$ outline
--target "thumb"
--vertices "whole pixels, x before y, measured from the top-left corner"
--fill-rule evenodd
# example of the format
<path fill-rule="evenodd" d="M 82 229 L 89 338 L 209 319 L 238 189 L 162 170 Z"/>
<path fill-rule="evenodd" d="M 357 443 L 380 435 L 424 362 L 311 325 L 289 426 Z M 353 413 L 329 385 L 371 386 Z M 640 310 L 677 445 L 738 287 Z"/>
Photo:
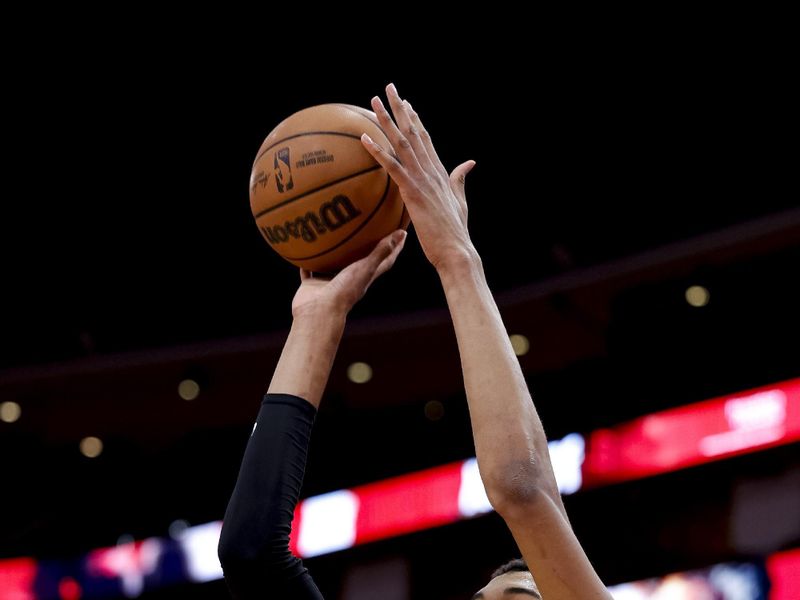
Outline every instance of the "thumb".
<path fill-rule="evenodd" d="M 465 188 L 466 175 L 473 169 L 477 162 L 473 160 L 468 160 L 455 168 L 450 175 L 450 180 L 455 189 L 462 190 Z"/>
<path fill-rule="evenodd" d="M 395 249 L 406 237 L 406 231 L 402 230 L 397 230 L 383 238 L 373 250 L 367 258 L 375 270 L 393 253 Z"/>
<path fill-rule="evenodd" d="M 344 299 L 347 307 L 350 308 L 363 296 L 367 289 L 375 279 L 390 268 L 402 248 L 407 233 L 401 229 L 387 236 L 379 242 L 369 255 L 352 263 L 339 272 L 332 282 Z"/>
<path fill-rule="evenodd" d="M 376 273 L 384 262 L 392 255 L 396 248 L 406 238 L 406 232 L 402 230 L 398 230 L 383 238 L 367 256 L 349 265 L 339 273 L 343 277 L 352 277 L 357 280 L 362 279 L 366 282 L 370 282 L 374 278 Z"/>

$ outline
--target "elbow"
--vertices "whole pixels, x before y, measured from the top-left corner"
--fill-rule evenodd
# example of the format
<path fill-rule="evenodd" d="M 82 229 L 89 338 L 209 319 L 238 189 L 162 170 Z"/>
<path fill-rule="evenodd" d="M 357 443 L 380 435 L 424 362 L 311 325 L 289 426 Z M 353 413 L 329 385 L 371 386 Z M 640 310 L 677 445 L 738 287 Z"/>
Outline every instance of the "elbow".
<path fill-rule="evenodd" d="M 258 540 L 253 538 L 252 533 L 245 527 L 238 523 L 229 523 L 225 521 L 223 525 L 217 548 L 217 554 L 220 562 L 225 572 L 247 568 L 264 559 L 265 549 L 268 550 L 273 546 L 271 536 L 265 536 L 268 544 L 260 544 Z"/>
<path fill-rule="evenodd" d="M 252 561 L 255 557 L 249 556 L 245 549 L 246 547 L 242 540 L 234 533 L 230 527 L 223 527 L 217 548 L 217 553 L 219 560 L 224 572 L 229 572 Z"/>
<path fill-rule="evenodd" d="M 548 496 L 548 487 L 544 478 L 533 460 L 520 463 L 507 464 L 489 471 L 484 478 L 484 483 L 489 501 L 493 507 L 504 520 L 522 512 L 528 514 Z"/>
<path fill-rule="evenodd" d="M 244 580 L 256 575 L 266 579 L 283 576 L 284 573 L 295 568 L 299 560 L 292 555 L 289 546 L 289 527 L 284 530 L 277 528 L 255 532 L 250 527 L 244 526 L 223 526 L 217 550 L 219 560 L 226 577 Z"/>
<path fill-rule="evenodd" d="M 252 596 L 255 590 L 260 590 L 264 582 L 264 576 L 255 557 L 241 538 L 236 535 L 231 534 L 231 528 L 223 529 L 217 549 L 217 553 L 227 586 L 233 598 L 246 598 Z"/>

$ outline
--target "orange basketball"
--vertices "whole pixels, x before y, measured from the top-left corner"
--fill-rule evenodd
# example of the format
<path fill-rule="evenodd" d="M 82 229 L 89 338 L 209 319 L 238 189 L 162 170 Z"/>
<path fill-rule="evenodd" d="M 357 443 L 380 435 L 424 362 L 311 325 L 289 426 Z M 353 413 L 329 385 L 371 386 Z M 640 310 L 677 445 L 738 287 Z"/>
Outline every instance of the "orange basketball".
<path fill-rule="evenodd" d="M 335 271 L 368 254 L 378 241 L 396 229 L 408 227 L 409 219 L 396 185 L 362 145 L 360 137 L 365 132 L 384 148 L 389 148 L 389 142 L 372 112 L 359 107 L 343 104 L 325 104 L 304 109 L 285 119 L 267 136 L 256 156 L 250 178 L 250 205 L 259 230 L 266 241 L 284 258 L 295 265 L 317 272 Z"/>

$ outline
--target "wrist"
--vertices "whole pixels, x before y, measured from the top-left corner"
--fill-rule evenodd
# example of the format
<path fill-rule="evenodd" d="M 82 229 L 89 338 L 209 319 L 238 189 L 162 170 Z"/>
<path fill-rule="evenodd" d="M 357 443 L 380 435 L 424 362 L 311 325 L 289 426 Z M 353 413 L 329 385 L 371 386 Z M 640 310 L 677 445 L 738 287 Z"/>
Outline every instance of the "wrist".
<path fill-rule="evenodd" d="M 450 253 L 445 258 L 435 265 L 437 272 L 443 285 L 447 285 L 451 282 L 478 277 L 483 277 L 483 267 L 481 258 L 474 246 L 470 244 L 471 245 Z"/>
<path fill-rule="evenodd" d="M 305 310 L 294 316 L 289 333 L 289 338 L 296 347 L 303 348 L 304 361 L 309 360 L 312 354 L 316 354 L 318 358 L 329 356 L 331 364 L 344 333 L 346 321 L 345 315 L 338 313 L 331 313 L 320 310 Z"/>
<path fill-rule="evenodd" d="M 333 310 L 326 310 L 322 307 L 310 308 L 299 311 L 294 311 L 292 322 L 292 330 L 302 335 L 307 334 L 318 340 L 325 339 L 339 340 L 344 333 L 344 329 L 348 314 Z"/>
<path fill-rule="evenodd" d="M 293 321 L 293 325 L 300 324 L 307 324 L 313 327 L 322 327 L 327 326 L 343 328 L 349 311 L 340 306 L 332 304 L 320 302 L 316 302 L 307 304 L 292 311 Z"/>

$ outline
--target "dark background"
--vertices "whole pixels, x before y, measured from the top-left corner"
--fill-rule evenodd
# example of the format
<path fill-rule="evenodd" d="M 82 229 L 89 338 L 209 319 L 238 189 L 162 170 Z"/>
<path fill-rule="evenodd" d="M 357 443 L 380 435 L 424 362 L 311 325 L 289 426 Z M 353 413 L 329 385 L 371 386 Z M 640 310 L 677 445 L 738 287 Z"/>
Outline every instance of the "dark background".
<path fill-rule="evenodd" d="M 325 37 L 303 48 L 268 45 L 260 53 L 233 52 L 210 34 L 199 44 L 136 44 L 74 40 L 43 59 L 8 65 L 5 217 L 1 220 L 3 265 L 0 322 L 0 400 L 19 401 L 24 414 L 17 424 L 0 423 L 0 449 L 5 471 L 0 508 L 1 556 L 69 557 L 116 541 L 120 535 L 161 536 L 175 518 L 197 524 L 221 518 L 257 406 L 288 326 L 297 272 L 269 249 L 252 223 L 247 193 L 250 165 L 263 138 L 281 119 L 306 106 L 336 101 L 364 106 L 392 80 L 420 113 L 449 168 L 471 157 L 478 164 L 467 180 L 471 232 L 511 332 L 526 333 L 535 349 L 521 360 L 551 438 L 613 424 L 650 412 L 798 376 L 800 221 L 796 180 L 796 99 L 779 38 L 752 45 L 666 39 L 602 40 L 546 45 L 510 32 L 504 43 L 463 40 L 411 56 L 401 46 L 363 39 L 353 50 Z M 452 335 L 438 281 L 412 236 L 397 265 L 355 310 L 315 433 L 304 493 L 310 495 L 471 456 L 473 450 Z M 604 581 L 614 583 L 747 556 L 729 538 L 732 491 L 740 482 L 797 468 L 796 445 L 658 478 L 580 494 L 567 500 L 572 522 Z M 476 589 L 496 564 L 514 556 L 513 542 L 498 517 L 492 516 L 309 561 L 321 587 L 334 595 L 348 566 L 395 556 L 408 560 L 414 598 L 463 597 Z M 356 358 L 374 364 L 375 379 L 361 388 L 346 381 L 343 370 Z M 84 435 L 99 435 L 107 445 L 103 456 L 90 462 L 76 451 Z M 712 294 L 708 308 L 689 308 L 682 295 L 691 284 L 704 284 Z M 201 397 L 190 404 L 178 399 L 175 385 L 186 375 L 201 381 Z M 433 397 L 444 402 L 445 418 L 426 420 L 422 406 Z M 210 598 L 222 590 L 220 582 L 180 592 Z M 452 568 L 465 575 L 458 582 L 436 575 Z"/>

